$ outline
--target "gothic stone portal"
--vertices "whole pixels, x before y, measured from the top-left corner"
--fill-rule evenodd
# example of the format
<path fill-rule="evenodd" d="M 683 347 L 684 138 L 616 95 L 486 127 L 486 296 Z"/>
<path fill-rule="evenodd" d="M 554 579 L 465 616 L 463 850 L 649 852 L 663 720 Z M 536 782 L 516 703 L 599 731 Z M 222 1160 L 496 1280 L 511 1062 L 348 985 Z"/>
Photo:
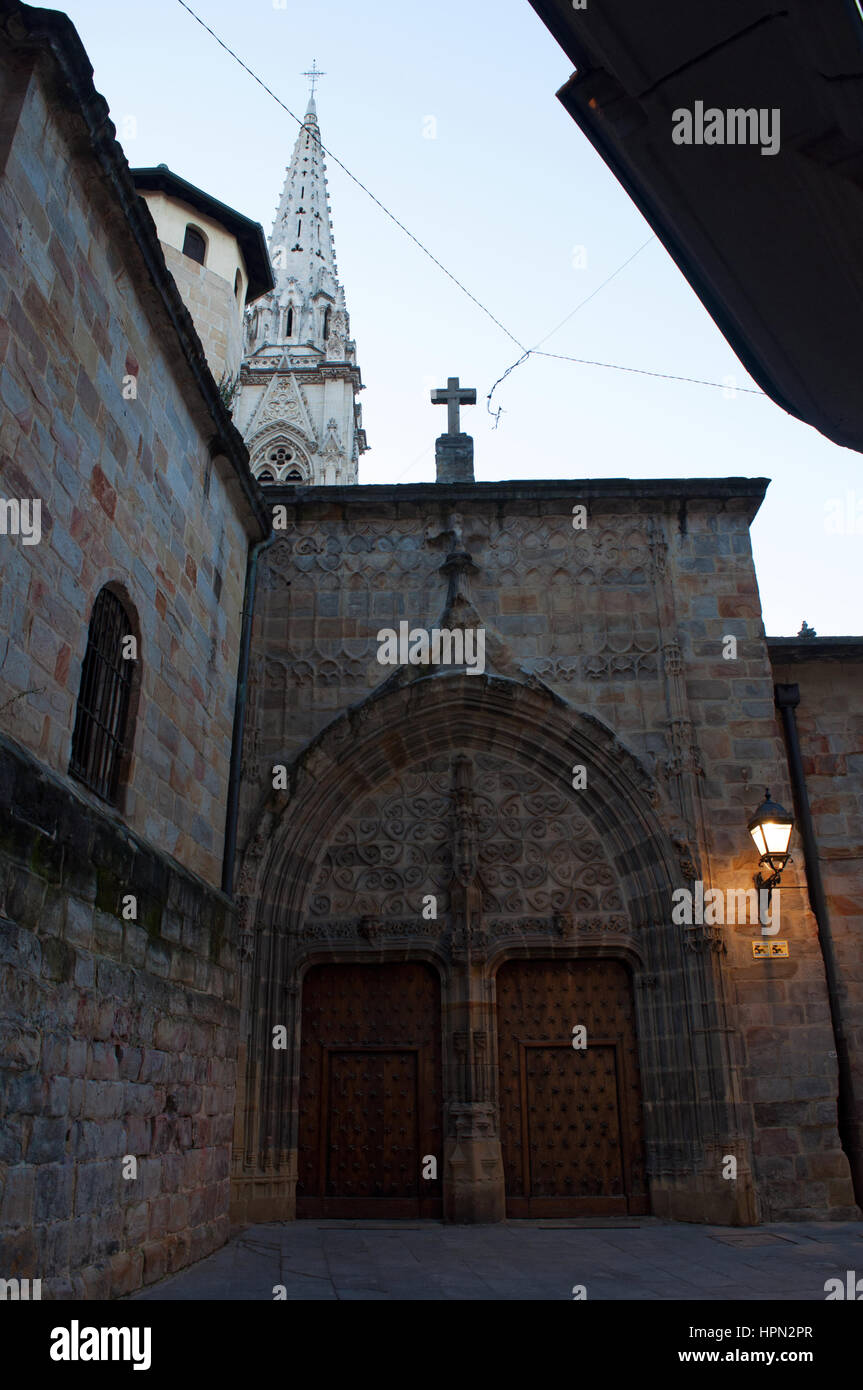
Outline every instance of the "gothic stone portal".
<path fill-rule="evenodd" d="M 723 1182 L 717 1156 L 747 1152 L 736 1115 L 718 946 L 711 932 L 685 930 L 669 921 L 670 889 L 682 868 L 653 808 L 650 780 L 610 733 L 547 695 L 500 679 L 454 676 L 376 697 L 331 726 L 299 762 L 287 793 L 265 805 L 246 854 L 241 891 L 248 953 L 243 1002 L 247 1042 L 233 1171 L 235 1220 L 286 1220 L 298 1214 L 372 1213 L 386 1203 L 410 1216 L 439 1201 L 445 1220 L 481 1222 L 522 1214 L 620 1211 L 735 1224 L 753 1219 L 750 1177 L 735 1185 Z M 569 785 L 567 770 L 579 759 L 592 768 L 590 801 Z M 287 1023 L 287 1048 L 271 1047 L 273 1024 Z M 576 1024 L 587 1027 L 587 1051 L 571 1046 Z M 422 1177 L 426 1158 L 437 1159 L 437 1177 Z"/>
<path fill-rule="evenodd" d="M 297 1216 L 429 1215 L 440 1211 L 440 1187 L 420 1177 L 422 1160 L 433 1156 L 445 1183 L 447 1216 L 466 1218 L 512 1216 L 596 1214 L 647 1209 L 631 990 L 625 968 L 610 962 L 580 965 L 576 980 L 570 961 L 504 964 L 498 982 L 484 966 L 493 940 L 540 938 L 575 909 L 586 926 L 615 931 L 624 923 L 621 890 L 595 835 L 567 793 L 493 755 L 460 753 L 426 761 L 363 802 L 339 827 L 319 869 L 305 931 L 312 939 L 343 940 L 353 921 L 374 949 L 425 933 L 427 942 L 446 946 L 451 959 L 446 1030 L 448 1130 L 445 1154 L 435 1140 L 440 1106 L 439 1057 L 429 1041 L 438 1013 L 419 965 L 314 968 L 303 984 Z M 572 1048 L 571 1028 L 578 1021 L 590 1028 L 586 1058 Z M 489 1041 L 497 1036 L 500 1053 L 500 1090 Z M 518 1116 L 519 1136 L 500 1128 Z"/>

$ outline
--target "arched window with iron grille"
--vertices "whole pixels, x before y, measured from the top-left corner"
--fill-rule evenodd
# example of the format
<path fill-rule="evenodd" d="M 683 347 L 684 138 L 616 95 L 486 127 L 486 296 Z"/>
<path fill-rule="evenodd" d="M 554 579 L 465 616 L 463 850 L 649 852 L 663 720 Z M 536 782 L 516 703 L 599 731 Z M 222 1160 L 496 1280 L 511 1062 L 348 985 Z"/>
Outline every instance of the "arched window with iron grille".
<path fill-rule="evenodd" d="M 136 661 L 124 658 L 124 639 L 135 635 L 133 622 L 120 598 L 111 589 L 103 588 L 96 598 L 91 618 L 78 698 L 69 773 L 106 802 L 117 804 L 121 774 L 127 761 L 129 712 Z"/>

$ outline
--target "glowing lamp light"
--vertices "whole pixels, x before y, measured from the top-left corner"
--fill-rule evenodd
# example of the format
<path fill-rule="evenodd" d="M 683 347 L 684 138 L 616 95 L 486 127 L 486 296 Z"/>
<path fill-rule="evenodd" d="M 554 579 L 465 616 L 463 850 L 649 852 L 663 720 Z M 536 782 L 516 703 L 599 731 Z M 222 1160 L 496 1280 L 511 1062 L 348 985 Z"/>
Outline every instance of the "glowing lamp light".
<path fill-rule="evenodd" d="M 748 823 L 748 828 L 759 854 L 759 864 L 769 866 L 770 876 L 765 878 L 760 872 L 756 880 L 757 886 L 770 888 L 779 882 L 781 873 L 789 861 L 788 847 L 794 822 L 793 817 L 778 804 L 771 801 L 769 789 L 765 793 L 765 800 Z"/>

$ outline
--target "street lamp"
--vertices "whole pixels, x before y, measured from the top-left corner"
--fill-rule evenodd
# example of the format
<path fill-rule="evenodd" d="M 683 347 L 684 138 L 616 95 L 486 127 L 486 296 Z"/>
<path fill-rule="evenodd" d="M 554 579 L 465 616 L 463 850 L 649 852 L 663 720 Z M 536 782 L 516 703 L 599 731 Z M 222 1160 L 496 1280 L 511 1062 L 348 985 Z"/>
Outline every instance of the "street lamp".
<path fill-rule="evenodd" d="M 766 877 L 760 872 L 754 877 L 757 889 L 767 888 L 769 895 L 774 887 L 779 884 L 782 873 L 790 859 L 788 847 L 794 822 L 793 817 L 779 805 L 771 800 L 769 788 L 765 793 L 765 800 L 748 823 L 748 829 L 759 852 L 759 865 L 769 867 L 770 873 Z"/>

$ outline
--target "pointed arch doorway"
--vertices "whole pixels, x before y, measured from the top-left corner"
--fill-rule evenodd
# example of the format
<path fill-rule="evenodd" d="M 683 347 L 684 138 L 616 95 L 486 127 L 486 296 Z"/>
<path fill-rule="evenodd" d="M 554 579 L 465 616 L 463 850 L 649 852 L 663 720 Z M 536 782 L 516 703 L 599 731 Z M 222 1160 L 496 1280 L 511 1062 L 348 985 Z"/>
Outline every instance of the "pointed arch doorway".
<path fill-rule="evenodd" d="M 444 1217 L 455 1222 L 501 1220 L 512 1202 L 566 1202 L 569 1215 L 588 1201 L 643 1212 L 631 1054 L 637 1035 L 644 1092 L 645 1142 L 651 1156 L 650 1209 L 661 1215 L 718 1219 L 744 1205 L 713 1172 L 712 1154 L 734 1152 L 733 1074 L 715 945 L 709 935 L 685 936 L 667 918 L 667 904 L 681 866 L 654 804 L 657 795 L 644 769 L 597 720 L 580 715 L 546 692 L 500 678 L 455 676 L 418 678 L 406 688 L 387 689 L 338 719 L 296 760 L 288 793 L 265 808 L 250 845 L 239 898 L 250 929 L 245 1012 L 248 1039 L 234 1168 L 236 1219 L 289 1220 L 306 1201 L 363 1201 L 362 1216 L 377 1198 L 408 1203 L 405 1214 L 418 1215 L 419 1194 L 392 1189 L 371 1169 L 363 1194 L 345 1190 L 327 1166 L 347 1110 L 335 1111 L 307 1067 L 310 1027 L 306 991 L 318 966 L 433 966 L 440 981 L 443 1134 L 426 1149 L 421 1128 L 409 1147 L 414 1157 L 437 1156 Z M 597 1063 L 598 1086 L 614 1084 L 605 1149 L 627 1146 L 608 1180 L 597 1184 L 588 1167 L 557 1170 L 576 1183 L 560 1190 L 543 1169 L 541 1143 L 528 1131 L 529 1183 L 518 1185 L 515 1159 L 502 1156 L 499 1051 L 515 1035 L 532 1069 L 520 1094 L 528 1109 L 559 1083 L 536 1072 L 571 1060 L 579 1073 Z M 511 960 L 549 970 L 558 993 L 556 1031 L 506 1013 L 495 999 L 499 973 Z M 567 992 L 591 959 L 631 971 L 635 1004 L 627 1003 L 625 1039 L 598 1013 L 571 1016 L 580 996 Z M 339 1055 L 378 1045 L 399 1056 L 420 1044 L 410 1034 L 345 1033 L 335 1009 L 329 1034 L 316 1036 L 331 1066 L 349 1069 L 355 1058 Z M 590 799 L 570 789 L 568 770 L 577 758 L 590 768 Z M 572 1026 L 585 1022 L 590 1042 L 584 1059 L 572 1048 Z M 288 1021 L 286 1050 L 271 1046 L 272 1021 Z M 309 1178 L 309 1148 L 318 1154 L 318 1168 Z M 307 1176 L 298 1185 L 301 1147 Z"/>

